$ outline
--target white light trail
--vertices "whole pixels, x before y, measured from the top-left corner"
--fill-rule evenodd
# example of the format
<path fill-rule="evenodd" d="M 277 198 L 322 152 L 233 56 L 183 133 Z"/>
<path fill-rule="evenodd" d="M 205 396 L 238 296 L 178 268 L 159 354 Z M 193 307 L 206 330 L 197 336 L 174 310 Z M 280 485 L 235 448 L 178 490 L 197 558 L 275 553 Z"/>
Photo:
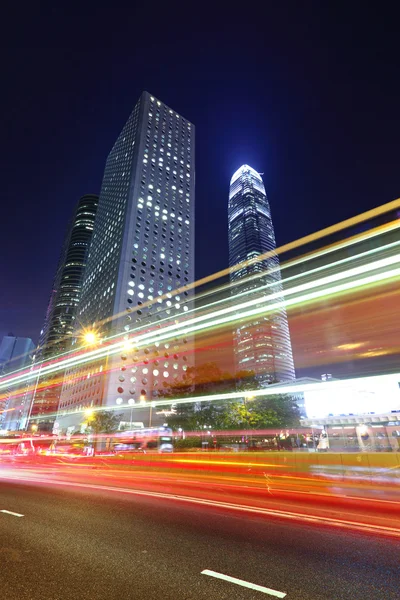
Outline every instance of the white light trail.
<path fill-rule="evenodd" d="M 370 275 L 365 274 L 381 269 L 385 269 L 400 262 L 400 253 L 368 264 L 356 267 L 287 289 L 284 293 L 285 298 L 298 294 L 295 298 L 283 299 L 283 292 L 266 295 L 207 314 L 169 325 L 158 331 L 153 331 L 138 335 L 130 340 L 134 346 L 141 347 L 156 342 L 165 341 L 173 337 L 189 335 L 200 330 L 206 330 L 237 321 L 241 321 L 258 315 L 267 314 L 283 308 L 287 308 L 336 294 L 348 292 L 365 286 L 400 277 L 400 268 L 388 270 Z M 78 354 L 45 366 L 41 365 L 27 373 L 5 377 L 0 382 L 0 389 L 7 389 L 9 386 L 35 379 L 41 367 L 41 377 L 104 358 L 122 351 L 124 342 L 119 342 L 90 351 L 82 355 Z M 352 280 L 335 285 L 330 285 L 344 279 Z M 280 298 L 278 302 L 272 303 L 271 300 Z M 324 288 L 314 291 L 308 291 L 316 288 Z M 354 280 L 352 278 L 361 276 L 361 278 Z M 251 289 L 252 294 L 256 293 Z"/>

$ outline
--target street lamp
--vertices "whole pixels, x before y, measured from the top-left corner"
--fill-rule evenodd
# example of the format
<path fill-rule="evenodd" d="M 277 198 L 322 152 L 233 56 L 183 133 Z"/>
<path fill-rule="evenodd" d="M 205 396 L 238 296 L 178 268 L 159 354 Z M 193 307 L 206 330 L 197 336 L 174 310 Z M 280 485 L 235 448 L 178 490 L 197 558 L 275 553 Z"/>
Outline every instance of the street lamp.
<path fill-rule="evenodd" d="M 88 330 L 84 331 L 81 337 L 85 345 L 90 346 L 92 346 L 99 342 L 99 336 L 97 332 L 92 330 Z"/>
<path fill-rule="evenodd" d="M 133 409 L 133 407 L 134 403 L 135 405 L 135 400 L 132 398 L 131 397 L 128 401 L 128 403 L 131 407 L 130 416 L 130 428 L 132 428 Z"/>
<path fill-rule="evenodd" d="M 249 441 L 251 445 L 252 443 L 252 436 L 250 424 L 250 419 L 247 413 L 247 401 L 253 400 L 256 397 L 252 394 L 245 394 L 244 397 L 244 404 L 246 412 L 246 414 L 247 426 L 250 431 Z"/>
<path fill-rule="evenodd" d="M 153 426 L 152 425 L 152 410 L 154 406 L 155 408 L 155 403 L 153 402 L 150 403 L 149 414 L 149 427 Z"/>

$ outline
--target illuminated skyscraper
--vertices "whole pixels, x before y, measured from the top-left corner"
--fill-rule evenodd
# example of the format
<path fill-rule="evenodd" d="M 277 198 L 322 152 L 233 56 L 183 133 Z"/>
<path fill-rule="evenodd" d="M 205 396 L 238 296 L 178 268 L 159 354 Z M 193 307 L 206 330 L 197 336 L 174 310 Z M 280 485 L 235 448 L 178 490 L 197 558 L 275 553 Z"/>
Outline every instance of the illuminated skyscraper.
<path fill-rule="evenodd" d="M 0 346 L 0 376 L 31 366 L 33 353 L 35 348 L 34 344 L 30 338 L 26 338 L 16 337 L 11 334 L 3 337 Z M 26 390 L 27 385 L 21 388 L 15 387 L 10 387 L 0 400 L 0 429 L 7 430 L 18 430 L 23 420 L 23 416 L 29 409 L 29 401 L 30 397 Z M 17 388 L 19 393 L 15 394 Z"/>
<path fill-rule="evenodd" d="M 229 263 L 231 268 L 244 261 L 250 261 L 271 250 L 271 256 L 261 261 L 255 261 L 231 272 L 232 295 L 245 294 L 247 299 L 255 299 L 266 294 L 280 294 L 282 290 L 281 276 L 278 256 L 274 253 L 276 246 L 275 237 L 270 208 L 261 175 L 247 165 L 243 165 L 232 177 L 230 185 L 228 213 L 229 249 Z M 287 316 L 284 306 L 238 325 L 234 333 L 234 346 L 236 370 L 253 370 L 262 383 L 295 379 L 295 375 Z M 283 299 L 283 295 L 274 298 L 274 302 Z"/>
<path fill-rule="evenodd" d="M 77 309 L 81 294 L 83 278 L 91 240 L 99 196 L 92 194 L 86 194 L 80 198 L 72 218 L 68 226 L 52 288 L 43 328 L 40 334 L 39 342 L 35 355 L 35 364 L 48 360 L 61 354 L 69 349 L 77 315 Z M 32 408 L 30 412 L 31 420 L 38 424 L 41 430 L 50 430 L 54 421 L 60 395 L 61 387 L 55 384 L 59 379 L 59 375 L 55 378 L 39 378 L 34 395 Z"/>
<path fill-rule="evenodd" d="M 190 360 L 188 339 L 136 348 L 134 342 L 135 332 L 149 328 L 161 328 L 160 321 L 175 320 L 188 309 L 189 291 L 171 294 L 194 279 L 194 127 L 190 122 L 147 92 L 143 92 L 107 158 L 90 252 L 78 314 L 81 330 L 76 332 L 76 347 L 82 344 L 82 331 L 91 332 L 94 340 L 121 339 L 120 352 L 110 351 L 105 359 L 68 371 L 63 388 L 58 419 L 62 428 L 76 426 L 81 415 L 72 414 L 74 410 L 95 407 L 120 408 L 125 419 L 130 419 L 130 407 L 140 403 L 148 405 L 162 393 L 165 383 L 184 375 Z M 134 419 L 145 423 L 148 418 L 148 408 L 144 406 L 142 411 L 134 410 Z"/>

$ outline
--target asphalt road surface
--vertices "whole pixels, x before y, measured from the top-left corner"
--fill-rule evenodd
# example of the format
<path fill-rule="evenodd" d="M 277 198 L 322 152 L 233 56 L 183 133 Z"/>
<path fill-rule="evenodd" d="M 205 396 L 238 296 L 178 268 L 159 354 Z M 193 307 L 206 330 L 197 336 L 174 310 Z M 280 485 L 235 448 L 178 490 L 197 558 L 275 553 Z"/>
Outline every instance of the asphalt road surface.
<path fill-rule="evenodd" d="M 105 490 L 55 486 L 48 483 L 0 481 L 0 596 L 2 600 L 103 600 L 173 600 L 285 598 L 289 600 L 387 600 L 400 598 L 400 540 L 278 520 L 263 516 L 235 512 L 213 506 L 193 504 L 158 497 L 140 496 Z M 236 579 L 219 579 L 221 575 Z"/>

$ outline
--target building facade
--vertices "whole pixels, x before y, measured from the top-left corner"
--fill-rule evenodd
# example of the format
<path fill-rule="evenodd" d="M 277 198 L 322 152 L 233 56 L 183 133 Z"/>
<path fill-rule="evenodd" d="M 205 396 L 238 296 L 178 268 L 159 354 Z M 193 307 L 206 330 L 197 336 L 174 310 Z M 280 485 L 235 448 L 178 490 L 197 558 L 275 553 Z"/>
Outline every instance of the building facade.
<path fill-rule="evenodd" d="M 26 369 L 32 365 L 32 358 L 35 346 L 31 338 L 17 337 L 10 334 L 3 337 L 0 347 L 0 376 L 9 374 L 17 370 Z M 0 429 L 9 430 L 19 430 L 25 415 L 29 409 L 29 402 L 30 398 L 27 385 L 11 387 L 4 393 L 0 394 Z"/>
<path fill-rule="evenodd" d="M 233 297 L 249 300 L 262 298 L 266 308 L 265 313 L 245 322 L 239 322 L 234 332 L 234 348 L 236 373 L 243 370 L 254 371 L 260 382 L 267 384 L 279 381 L 287 381 L 295 378 L 295 374 L 287 315 L 284 306 L 275 307 L 283 298 L 281 275 L 278 257 L 275 253 L 276 243 L 270 208 L 262 178 L 259 173 L 247 165 L 243 165 L 232 177 L 230 184 L 228 212 L 229 253 L 230 277 Z M 268 310 L 268 303 L 264 302 L 267 295 L 271 295 L 271 304 L 275 305 L 274 310 Z M 257 260 L 259 256 L 269 252 L 265 259 Z M 263 305 L 254 304 L 255 307 Z"/>
<path fill-rule="evenodd" d="M 57 420 L 61 428 L 77 426 L 82 417 L 81 411 L 91 407 L 121 408 L 121 417 L 132 421 L 132 411 L 135 407 L 135 420 L 148 424 L 148 406 L 160 396 L 168 383 L 183 376 L 191 360 L 189 339 L 137 348 L 133 338 L 135 333 L 160 328 L 166 323 L 175 321 L 188 310 L 191 292 L 184 287 L 194 280 L 194 188 L 195 184 L 194 125 L 147 92 L 143 92 L 107 158 L 94 229 L 93 239 L 84 280 L 78 318 L 81 329 L 76 332 L 75 349 L 82 344 L 82 332 L 89 332 L 110 351 L 98 361 L 69 370 L 65 379 Z M 135 406 L 142 403 L 142 413 Z"/>
<path fill-rule="evenodd" d="M 43 328 L 41 332 L 35 358 L 36 365 L 55 358 L 67 352 L 70 346 L 73 332 L 76 324 L 77 310 L 81 294 L 83 278 L 93 231 L 94 222 L 98 203 L 98 195 L 88 194 L 81 197 L 75 209 L 74 214 L 68 226 L 54 281 Z M 60 396 L 62 379 L 62 373 L 56 377 L 38 378 L 33 395 L 33 403 L 30 414 L 31 422 L 37 424 L 40 430 L 50 430 L 54 421 Z"/>

